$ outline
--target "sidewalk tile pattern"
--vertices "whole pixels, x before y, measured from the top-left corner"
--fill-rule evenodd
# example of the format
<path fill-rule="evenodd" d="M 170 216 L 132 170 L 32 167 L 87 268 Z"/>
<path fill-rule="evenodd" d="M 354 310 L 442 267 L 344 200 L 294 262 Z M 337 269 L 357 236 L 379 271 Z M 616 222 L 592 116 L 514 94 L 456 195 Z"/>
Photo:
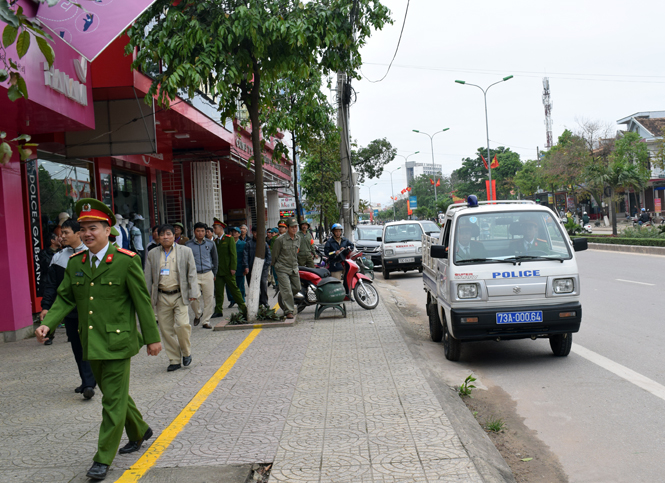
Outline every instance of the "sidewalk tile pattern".
<path fill-rule="evenodd" d="M 474 466 L 383 304 L 371 312 L 347 303 L 347 319 L 331 312 L 315 323 L 313 309 L 303 312 L 294 327 L 263 330 L 159 459 L 154 467 L 182 467 L 274 462 L 270 482 L 482 482 Z M 46 481 L 57 482 L 80 481 L 95 454 L 101 414 L 100 392 L 89 402 L 72 391 L 79 384 L 74 361 L 63 329 L 58 330 L 53 346 L 39 346 L 34 339 L 0 345 L 0 437 L 6 443 L 0 446 L 0 472 L 3 482 Z M 250 331 L 208 331 L 195 327 L 192 334 L 193 365 L 168 374 L 166 356 L 147 357 L 144 351 L 133 359 L 130 394 L 156 434 L 164 430 L 245 338 Z M 113 481 L 141 457 L 141 453 L 116 457 L 107 481 Z"/>

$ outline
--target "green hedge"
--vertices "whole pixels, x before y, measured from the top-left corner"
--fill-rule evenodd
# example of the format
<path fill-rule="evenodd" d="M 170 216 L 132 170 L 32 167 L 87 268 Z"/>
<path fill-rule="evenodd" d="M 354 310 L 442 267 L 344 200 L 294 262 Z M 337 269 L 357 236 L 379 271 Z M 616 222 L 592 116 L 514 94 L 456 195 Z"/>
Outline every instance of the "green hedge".
<path fill-rule="evenodd" d="M 574 236 L 573 238 L 587 238 L 588 243 L 618 244 L 619 245 L 649 246 L 665 247 L 665 239 L 653 238 L 652 239 L 646 238 L 624 238 L 618 237 L 596 236 Z"/>

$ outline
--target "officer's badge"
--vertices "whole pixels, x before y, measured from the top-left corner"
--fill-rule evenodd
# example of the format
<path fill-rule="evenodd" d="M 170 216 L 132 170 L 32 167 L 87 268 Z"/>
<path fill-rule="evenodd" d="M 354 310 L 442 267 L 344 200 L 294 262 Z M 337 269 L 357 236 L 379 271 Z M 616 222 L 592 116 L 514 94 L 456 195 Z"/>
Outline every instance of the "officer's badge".
<path fill-rule="evenodd" d="M 75 276 L 79 277 L 83 277 L 84 275 L 84 273 L 82 272 L 77 272 L 76 271 Z"/>
<path fill-rule="evenodd" d="M 108 254 L 106 258 L 106 263 L 111 263 L 113 259 L 114 254 Z"/>
<path fill-rule="evenodd" d="M 92 209 L 90 204 L 89 203 L 85 203 L 82 207 L 82 212 L 90 212 Z"/>

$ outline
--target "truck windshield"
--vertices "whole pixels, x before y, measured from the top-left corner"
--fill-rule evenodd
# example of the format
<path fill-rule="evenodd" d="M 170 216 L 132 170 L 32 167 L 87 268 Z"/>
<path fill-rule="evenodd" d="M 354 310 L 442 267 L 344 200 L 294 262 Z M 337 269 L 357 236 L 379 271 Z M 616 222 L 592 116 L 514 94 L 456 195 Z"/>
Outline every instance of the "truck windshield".
<path fill-rule="evenodd" d="M 476 214 L 472 213 L 465 214 L 458 217 L 451 241 L 455 264 L 481 263 L 496 263 L 503 260 L 513 261 L 517 256 L 520 262 L 547 260 L 567 260 L 572 257 L 567 239 L 558 220 L 548 211 L 508 211 Z"/>
<path fill-rule="evenodd" d="M 421 241 L 422 237 L 422 230 L 420 224 L 415 223 L 395 225 L 385 227 L 385 236 L 383 242 L 386 243 L 395 243 L 411 241 Z"/>
<path fill-rule="evenodd" d="M 421 223 L 426 234 L 430 235 L 434 234 L 438 236 L 440 230 L 439 226 L 434 223 L 430 221 L 423 221 Z"/>

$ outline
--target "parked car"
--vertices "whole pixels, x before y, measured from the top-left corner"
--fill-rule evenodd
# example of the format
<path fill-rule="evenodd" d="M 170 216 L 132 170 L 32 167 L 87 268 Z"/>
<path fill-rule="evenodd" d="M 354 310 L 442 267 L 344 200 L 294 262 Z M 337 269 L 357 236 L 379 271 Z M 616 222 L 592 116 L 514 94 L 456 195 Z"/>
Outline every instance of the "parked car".
<path fill-rule="evenodd" d="M 374 225 L 358 225 L 354 231 L 354 243 L 356 248 L 364 253 L 365 257 L 371 259 L 375 266 L 381 265 L 381 247 L 382 243 L 380 240 L 383 233 L 383 227 Z"/>

